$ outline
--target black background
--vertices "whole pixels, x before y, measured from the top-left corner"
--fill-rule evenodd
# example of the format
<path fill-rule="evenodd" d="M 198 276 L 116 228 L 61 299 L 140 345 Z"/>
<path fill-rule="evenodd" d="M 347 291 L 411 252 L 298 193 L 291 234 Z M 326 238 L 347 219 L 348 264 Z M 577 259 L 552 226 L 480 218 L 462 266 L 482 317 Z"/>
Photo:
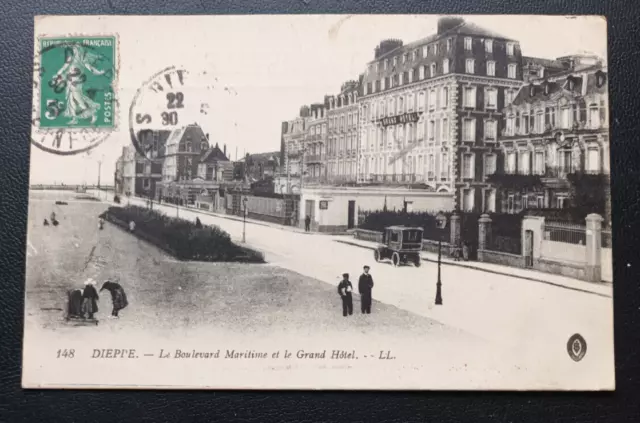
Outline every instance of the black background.
<path fill-rule="evenodd" d="M 638 224 L 639 175 L 640 51 L 640 21 L 637 16 L 637 0 L 549 0 L 419 1 L 298 0 L 176 0 L 172 1 L 80 0 L 1 2 L 0 21 L 0 422 L 97 421 L 175 422 L 180 421 L 307 422 L 317 421 L 468 422 L 494 421 L 499 422 L 640 422 L 638 370 L 640 360 L 638 287 L 640 282 L 636 268 L 640 270 Z M 611 136 L 615 301 L 616 393 L 559 393 L 351 392 L 107 391 L 22 390 L 20 386 L 24 273 L 32 88 L 33 46 L 33 16 L 44 14 L 252 14 L 350 13 L 535 14 L 604 14 L 608 21 L 611 116 Z"/>

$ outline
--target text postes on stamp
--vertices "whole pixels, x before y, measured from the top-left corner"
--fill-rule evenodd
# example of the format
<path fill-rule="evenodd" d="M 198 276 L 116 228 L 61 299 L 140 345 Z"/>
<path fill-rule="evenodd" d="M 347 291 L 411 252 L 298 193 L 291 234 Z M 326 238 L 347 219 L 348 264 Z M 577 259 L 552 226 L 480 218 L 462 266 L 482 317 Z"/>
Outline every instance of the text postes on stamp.
<path fill-rule="evenodd" d="M 189 71 L 179 67 L 171 66 L 156 73 L 143 83 L 136 93 L 130 107 L 129 114 L 130 137 L 137 152 L 148 159 L 159 159 L 167 155 L 167 141 L 171 133 L 192 124 L 203 125 L 209 113 L 210 102 L 213 97 L 220 96 L 215 93 L 217 79 L 208 75 L 204 72 Z"/>
<path fill-rule="evenodd" d="M 117 102 L 116 98 L 117 62 L 117 38 L 113 36 L 74 36 L 70 37 L 44 37 L 39 39 L 34 70 L 34 101 L 32 125 L 32 143 L 45 151 L 57 154 L 69 155 L 88 151 L 106 139 L 117 126 Z"/>

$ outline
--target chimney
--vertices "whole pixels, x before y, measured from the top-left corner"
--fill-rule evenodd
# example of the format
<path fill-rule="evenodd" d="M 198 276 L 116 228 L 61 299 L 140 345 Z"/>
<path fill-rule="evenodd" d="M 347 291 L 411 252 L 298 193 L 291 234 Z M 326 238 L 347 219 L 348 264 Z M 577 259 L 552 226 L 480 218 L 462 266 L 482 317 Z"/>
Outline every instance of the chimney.
<path fill-rule="evenodd" d="M 207 133 L 206 136 L 207 141 L 209 141 L 209 133 Z"/>
<path fill-rule="evenodd" d="M 223 149 L 224 147 L 223 153 L 226 158 L 227 152 L 227 148 L 225 143 L 224 145 Z"/>

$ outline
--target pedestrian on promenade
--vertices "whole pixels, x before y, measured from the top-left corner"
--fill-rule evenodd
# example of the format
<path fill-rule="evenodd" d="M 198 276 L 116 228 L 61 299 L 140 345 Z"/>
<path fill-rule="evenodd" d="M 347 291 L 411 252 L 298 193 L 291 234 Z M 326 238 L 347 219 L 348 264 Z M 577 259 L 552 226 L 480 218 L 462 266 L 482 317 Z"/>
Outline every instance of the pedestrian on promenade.
<path fill-rule="evenodd" d="M 99 219 L 99 230 L 103 230 L 104 226 L 104 220 L 101 216 Z"/>
<path fill-rule="evenodd" d="M 372 289 L 374 284 L 372 277 L 369 273 L 370 267 L 365 265 L 363 269 L 363 273 L 359 279 L 359 292 L 361 296 L 361 310 L 362 314 L 371 314 L 372 293 Z"/>
<path fill-rule="evenodd" d="M 310 227 L 311 219 L 309 215 L 306 215 L 305 220 L 305 231 L 308 232 L 310 231 Z"/>
<path fill-rule="evenodd" d="M 83 290 L 82 296 L 83 300 L 82 307 L 83 317 L 90 319 L 93 319 L 96 312 L 98 312 L 98 307 L 97 302 L 99 299 L 98 293 L 95 288 L 95 280 L 89 278 L 84 284 L 85 286 Z"/>
<path fill-rule="evenodd" d="M 135 223 L 132 219 L 129 223 L 129 228 L 130 232 L 134 232 L 136 224 Z"/>
<path fill-rule="evenodd" d="M 113 307 L 111 316 L 108 318 L 119 319 L 118 312 L 123 309 L 128 305 L 128 301 L 124 290 L 120 284 L 107 280 L 103 285 L 100 291 L 101 292 L 106 289 L 110 292 L 112 299 L 112 303 Z"/>
<path fill-rule="evenodd" d="M 196 228 L 201 229 L 203 226 L 199 218 L 200 217 L 196 217 L 196 222 L 195 224 Z"/>
<path fill-rule="evenodd" d="M 353 307 L 352 294 L 353 288 L 352 284 L 349 280 L 349 274 L 344 272 L 343 276 L 343 280 L 338 284 L 338 292 L 341 297 L 342 302 L 343 316 L 352 315 L 353 313 Z"/>
<path fill-rule="evenodd" d="M 49 223 L 47 219 L 45 217 L 43 224 L 45 226 L 49 226 Z"/>
<path fill-rule="evenodd" d="M 469 245 L 466 241 L 463 243 L 462 252 L 463 260 L 466 261 L 468 261 L 469 257 Z"/>

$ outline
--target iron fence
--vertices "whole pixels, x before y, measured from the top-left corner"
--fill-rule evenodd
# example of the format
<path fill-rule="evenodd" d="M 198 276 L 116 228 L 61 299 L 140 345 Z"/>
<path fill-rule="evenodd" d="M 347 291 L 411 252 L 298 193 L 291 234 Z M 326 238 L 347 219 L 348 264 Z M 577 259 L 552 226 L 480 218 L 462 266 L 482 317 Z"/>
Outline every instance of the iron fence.
<path fill-rule="evenodd" d="M 579 245 L 586 245 L 586 226 L 564 222 L 551 222 L 545 222 L 544 229 L 544 239 L 550 241 L 561 242 Z"/>
<path fill-rule="evenodd" d="M 522 245 L 520 237 L 498 236 L 492 236 L 489 241 L 488 245 L 488 249 L 492 251 L 497 251 L 517 255 L 522 255 Z"/>

